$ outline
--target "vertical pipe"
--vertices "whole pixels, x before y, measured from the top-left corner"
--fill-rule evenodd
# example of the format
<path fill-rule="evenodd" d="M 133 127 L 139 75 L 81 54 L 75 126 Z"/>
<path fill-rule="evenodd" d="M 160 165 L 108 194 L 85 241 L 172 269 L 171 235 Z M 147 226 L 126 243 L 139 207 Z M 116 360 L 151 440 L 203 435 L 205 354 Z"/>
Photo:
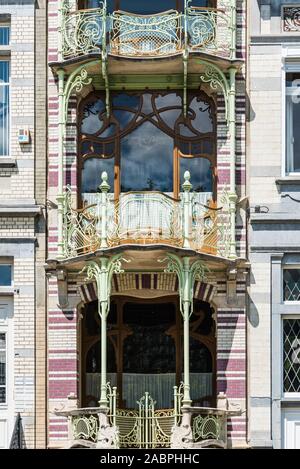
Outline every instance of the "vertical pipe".
<path fill-rule="evenodd" d="M 103 171 L 101 176 L 102 180 L 102 182 L 100 186 L 101 194 L 101 243 L 100 248 L 108 248 L 107 237 L 107 194 L 110 188 L 110 187 L 107 181 L 108 177 L 107 172 Z"/>
<path fill-rule="evenodd" d="M 236 69 L 232 67 L 229 70 L 230 81 L 229 98 L 229 124 L 230 146 L 230 191 L 229 195 L 230 227 L 230 245 L 229 258 L 236 258 L 236 243 L 235 236 L 236 226 L 235 226 L 237 194 L 236 193 L 236 114 L 235 110 L 236 88 Z"/>
<path fill-rule="evenodd" d="M 236 38 L 237 24 L 236 26 L 237 19 L 236 0 L 231 0 L 231 8 L 230 6 L 231 12 L 231 52 L 230 57 L 233 61 L 236 57 Z"/>
<path fill-rule="evenodd" d="M 101 391 L 100 400 L 99 405 L 100 403 L 100 408 L 105 408 L 106 410 L 108 405 L 107 396 L 107 356 L 106 352 L 107 346 L 107 303 L 102 301 L 100 302 L 101 320 Z"/>
<path fill-rule="evenodd" d="M 63 4 L 64 0 L 60 0 L 59 2 L 58 15 L 58 62 L 62 62 L 63 58 L 63 21 L 64 17 L 63 12 Z"/>
<path fill-rule="evenodd" d="M 58 140 L 58 194 L 57 198 L 58 206 L 58 254 L 58 258 L 63 258 L 63 201 L 64 197 L 63 192 L 63 175 L 64 169 L 63 165 L 64 159 L 64 146 L 65 124 L 66 117 L 65 114 L 65 106 L 64 83 L 65 73 L 63 69 L 59 69 L 57 73 L 58 75 L 58 96 L 59 100 L 58 121 L 58 133 L 59 131 Z"/>
<path fill-rule="evenodd" d="M 183 330 L 184 338 L 184 385 L 183 406 L 191 406 L 190 389 L 190 369 L 189 346 L 189 328 L 190 306 L 190 275 L 189 258 L 185 257 L 183 260 L 183 310 L 184 332 Z"/>

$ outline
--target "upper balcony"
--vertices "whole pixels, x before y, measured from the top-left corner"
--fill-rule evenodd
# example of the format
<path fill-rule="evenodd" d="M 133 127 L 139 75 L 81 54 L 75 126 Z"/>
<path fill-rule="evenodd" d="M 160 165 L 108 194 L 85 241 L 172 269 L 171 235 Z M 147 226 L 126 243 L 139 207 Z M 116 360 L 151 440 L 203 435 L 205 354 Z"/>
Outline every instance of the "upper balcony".
<path fill-rule="evenodd" d="M 135 14 L 118 10 L 109 12 L 105 0 L 101 8 L 70 11 L 67 6 L 61 8 L 61 60 L 78 59 L 95 54 L 103 54 L 108 56 L 139 59 L 147 59 L 164 58 L 182 54 L 201 53 L 230 60 L 235 58 L 236 11 L 235 4 L 232 0 L 223 0 L 217 3 L 225 7 L 220 9 L 192 6 L 192 1 L 186 0 L 183 12 L 172 9 L 164 12 L 148 15 Z M 69 5 L 69 2 L 61 2 L 65 5 Z"/>
<path fill-rule="evenodd" d="M 72 195 L 70 189 L 64 194 L 64 258 L 68 259 L 105 249 L 124 245 L 163 245 L 192 250 L 199 253 L 209 254 L 223 258 L 229 258 L 230 242 L 230 214 L 228 197 L 225 192 L 220 199 L 221 205 L 217 208 L 215 202 L 208 198 L 208 193 L 197 193 L 191 192 L 190 173 L 186 171 L 179 200 L 165 193 L 159 192 L 135 192 L 121 193 L 117 199 L 112 198 L 113 194 L 108 194 L 109 188 L 106 172 L 102 173 L 102 183 L 99 188 L 99 193 L 94 195 L 94 203 L 85 206 L 81 209 L 73 209 L 72 204 Z"/>

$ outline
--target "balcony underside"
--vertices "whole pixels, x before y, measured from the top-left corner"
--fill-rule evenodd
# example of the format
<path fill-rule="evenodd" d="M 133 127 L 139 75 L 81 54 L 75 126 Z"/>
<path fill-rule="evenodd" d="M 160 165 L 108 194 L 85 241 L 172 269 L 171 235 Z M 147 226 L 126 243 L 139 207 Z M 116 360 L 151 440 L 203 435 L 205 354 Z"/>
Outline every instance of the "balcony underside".
<path fill-rule="evenodd" d="M 165 57 L 159 57 L 155 58 L 149 57 L 119 57 L 108 54 L 107 63 L 109 75 L 134 75 L 138 74 L 142 75 L 157 74 L 161 73 L 168 74 L 183 74 L 183 59 L 182 52 Z M 205 53 L 193 52 L 189 54 L 188 63 L 188 74 L 202 73 L 205 69 L 205 65 L 201 64 L 201 60 L 214 63 L 221 70 L 225 72 L 232 67 L 239 69 L 242 65 L 243 61 L 239 60 L 232 60 Z M 88 69 L 89 75 L 99 75 L 101 72 L 101 65 L 102 57 L 101 53 L 93 53 L 75 58 L 71 58 L 62 62 L 51 62 L 49 65 L 55 70 L 63 68 L 68 75 L 74 72 L 79 66 L 86 64 Z"/>
<path fill-rule="evenodd" d="M 66 259 L 59 260 L 48 258 L 46 270 L 51 271 L 62 268 L 72 271 L 79 271 L 83 269 L 89 261 L 96 260 L 103 257 L 111 257 L 117 254 L 122 254 L 122 256 L 131 261 L 127 266 L 130 271 L 162 271 L 165 269 L 159 261 L 165 257 L 167 253 L 173 253 L 180 257 L 190 257 L 191 261 L 196 260 L 201 260 L 213 271 L 223 271 L 229 268 L 242 267 L 247 261 L 243 258 L 238 258 L 233 260 L 214 255 L 202 253 L 197 253 L 192 250 L 180 248 L 168 245 L 157 244 L 153 245 L 137 245 L 132 244 L 128 245 L 124 244 L 119 246 L 105 249 L 100 249 L 90 253 L 84 254 Z"/>

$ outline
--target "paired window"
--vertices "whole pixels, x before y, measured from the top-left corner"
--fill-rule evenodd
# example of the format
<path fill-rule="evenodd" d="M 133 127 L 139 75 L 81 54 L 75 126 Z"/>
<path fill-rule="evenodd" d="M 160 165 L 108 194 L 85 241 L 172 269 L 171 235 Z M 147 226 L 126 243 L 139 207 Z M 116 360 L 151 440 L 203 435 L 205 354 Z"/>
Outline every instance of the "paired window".
<path fill-rule="evenodd" d="M 8 25 L 1 25 L 0 23 L 0 46 L 8 46 L 10 42 L 10 26 Z"/>
<path fill-rule="evenodd" d="M 0 404 L 2 404 L 6 403 L 6 393 L 7 373 L 6 369 L 7 365 L 7 350 L 6 337 L 6 333 L 1 332 L 0 335 Z"/>
<path fill-rule="evenodd" d="M 164 92 L 146 91 L 141 93 L 117 92 L 112 94 L 112 110 L 110 119 L 106 118 L 105 96 L 101 94 L 92 94 L 81 105 L 79 126 L 81 130 L 79 138 L 79 167 L 81 171 L 81 189 L 82 199 L 88 201 L 88 194 L 99 192 L 102 171 L 107 171 L 112 193 L 118 196 L 120 192 L 141 191 L 161 191 L 178 196 L 185 171 L 190 170 L 193 191 L 213 194 L 216 182 L 215 173 L 215 109 L 213 101 L 201 91 L 188 94 L 187 117 L 183 116 L 183 98 L 181 92 L 174 91 Z"/>

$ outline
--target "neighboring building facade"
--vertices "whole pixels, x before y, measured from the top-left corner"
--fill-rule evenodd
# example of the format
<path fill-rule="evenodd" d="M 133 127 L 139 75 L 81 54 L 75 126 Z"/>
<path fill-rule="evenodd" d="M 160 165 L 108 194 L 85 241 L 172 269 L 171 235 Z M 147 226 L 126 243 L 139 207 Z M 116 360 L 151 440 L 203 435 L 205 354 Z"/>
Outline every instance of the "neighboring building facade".
<path fill-rule="evenodd" d="M 300 62 L 300 29 L 299 25 L 300 3 L 295 1 L 254 1 L 251 10 L 251 36 L 249 70 L 249 96 L 250 100 L 247 157 L 249 164 L 249 188 L 251 212 L 250 216 L 249 257 L 251 264 L 251 277 L 249 291 L 249 324 L 248 333 L 249 379 L 249 431 L 250 443 L 252 447 L 300 448 L 300 363 L 299 359 L 300 329 L 299 293 L 300 281 L 300 232 L 299 205 L 300 199 L 299 96 Z"/>
<path fill-rule="evenodd" d="M 242 0 L 196 1 L 152 1 L 96 1 L 48 0 L 48 256 L 47 260 L 48 292 L 48 373 L 49 447 L 82 446 L 155 447 L 214 446 L 245 447 L 247 438 L 246 285 L 247 280 L 245 194 L 245 93 L 246 2 Z M 191 409 L 191 402 L 206 409 Z"/>
<path fill-rule="evenodd" d="M 45 368 L 46 364 L 45 289 L 45 242 L 46 134 L 45 90 L 46 70 L 45 63 L 46 41 L 46 1 L 20 0 L 5 0 L 0 2 L 0 268 L 0 448 L 17 447 L 21 435 L 23 447 L 45 447 L 46 443 L 46 397 Z M 22 420 L 17 419 L 20 413 Z"/>

